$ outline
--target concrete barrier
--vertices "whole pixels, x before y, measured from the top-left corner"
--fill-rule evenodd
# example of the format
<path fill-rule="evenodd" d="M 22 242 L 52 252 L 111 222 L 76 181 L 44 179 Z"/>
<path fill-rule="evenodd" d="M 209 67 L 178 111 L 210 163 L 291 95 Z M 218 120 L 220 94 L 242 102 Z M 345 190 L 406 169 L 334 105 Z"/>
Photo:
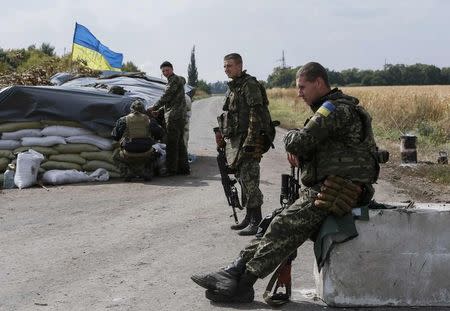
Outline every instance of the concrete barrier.
<path fill-rule="evenodd" d="M 356 224 L 359 234 L 357 238 L 335 246 L 320 273 L 315 269 L 316 288 L 317 294 L 327 305 L 338 306 L 450 306 L 450 204 L 434 204 L 416 203 L 412 209 L 405 209 L 403 204 L 394 204 L 403 207 L 393 210 L 370 210 L 370 222 L 357 221 Z"/>

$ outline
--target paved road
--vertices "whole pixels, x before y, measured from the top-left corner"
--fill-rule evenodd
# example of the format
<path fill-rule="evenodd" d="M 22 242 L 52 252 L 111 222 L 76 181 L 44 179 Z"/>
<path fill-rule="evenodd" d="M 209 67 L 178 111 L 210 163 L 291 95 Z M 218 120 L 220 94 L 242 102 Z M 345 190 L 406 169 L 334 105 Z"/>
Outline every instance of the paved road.
<path fill-rule="evenodd" d="M 256 303 L 243 305 L 216 305 L 203 298 L 203 291 L 188 278 L 194 272 L 214 270 L 227 264 L 251 238 L 240 237 L 227 228 L 233 223 L 225 200 L 216 166 L 214 140 L 211 128 L 216 124 L 215 117 L 221 106 L 221 97 L 194 102 L 190 149 L 198 158 L 192 166 L 193 175 L 186 177 L 160 178 L 148 183 L 127 183 L 117 182 L 84 184 L 52 187 L 47 191 L 41 188 L 3 191 L 0 196 L 0 310 L 231 310 L 236 309 L 263 310 L 271 309 L 262 302 L 262 293 L 267 280 L 259 281 L 256 287 Z M 293 302 L 282 309 L 286 310 L 332 310 L 313 298 L 313 266 L 312 243 L 308 242 L 301 247 L 293 268 L 294 278 Z M 280 130 L 275 149 L 262 159 L 262 189 L 265 194 L 264 214 L 278 206 L 280 174 L 289 171 L 280 140 L 283 134 Z M 401 199 L 389 185 L 381 181 L 377 197 L 383 200 Z"/>

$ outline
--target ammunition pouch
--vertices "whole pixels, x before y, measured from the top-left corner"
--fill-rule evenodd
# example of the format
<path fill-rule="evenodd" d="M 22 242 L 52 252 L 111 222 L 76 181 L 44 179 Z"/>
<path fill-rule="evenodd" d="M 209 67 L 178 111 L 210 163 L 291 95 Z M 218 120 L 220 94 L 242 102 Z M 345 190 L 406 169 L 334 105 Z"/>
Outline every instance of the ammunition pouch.
<path fill-rule="evenodd" d="M 220 131 L 225 138 L 229 138 L 234 136 L 238 134 L 239 122 L 237 113 L 231 113 L 227 111 L 223 113 L 217 118 L 220 130 Z"/>

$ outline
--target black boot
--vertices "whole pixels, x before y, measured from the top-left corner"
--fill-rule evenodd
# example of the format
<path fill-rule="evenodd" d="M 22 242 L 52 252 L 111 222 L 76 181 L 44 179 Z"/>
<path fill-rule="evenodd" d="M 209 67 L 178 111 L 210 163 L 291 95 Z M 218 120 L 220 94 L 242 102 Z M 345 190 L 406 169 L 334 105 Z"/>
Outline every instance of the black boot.
<path fill-rule="evenodd" d="M 239 235 L 244 236 L 255 235 L 257 232 L 260 221 L 261 223 L 262 218 L 261 207 L 248 210 L 252 212 L 251 213 L 250 222 L 246 228 L 238 232 Z"/>
<path fill-rule="evenodd" d="M 223 295 L 230 296 L 237 290 L 238 282 L 242 275 L 244 274 L 246 262 L 239 256 L 234 262 L 225 268 L 220 270 L 216 272 L 205 274 L 195 274 L 191 276 L 191 279 L 197 284 L 206 289 L 214 291 Z"/>
<path fill-rule="evenodd" d="M 210 300 L 216 302 L 231 303 L 229 302 L 240 303 L 248 303 L 253 302 L 254 298 L 254 291 L 253 286 L 257 279 L 257 276 L 246 270 L 244 274 L 241 277 L 236 288 L 235 292 L 231 295 L 225 295 L 224 293 L 214 290 L 208 289 L 205 293 L 205 297 Z"/>
<path fill-rule="evenodd" d="M 233 230 L 241 230 L 245 228 L 249 225 L 251 216 L 251 213 L 252 209 L 246 209 L 246 214 L 244 219 L 238 224 L 232 225 L 230 228 Z"/>

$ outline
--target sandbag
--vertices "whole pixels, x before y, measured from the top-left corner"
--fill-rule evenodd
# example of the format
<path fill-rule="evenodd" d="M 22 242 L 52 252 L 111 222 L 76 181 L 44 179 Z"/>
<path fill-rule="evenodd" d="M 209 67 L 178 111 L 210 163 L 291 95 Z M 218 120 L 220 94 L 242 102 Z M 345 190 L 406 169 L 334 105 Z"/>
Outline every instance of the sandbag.
<path fill-rule="evenodd" d="M 89 161 L 85 164 L 82 166 L 83 170 L 90 171 L 94 171 L 99 168 L 103 168 L 111 172 L 115 172 L 119 173 L 120 172 L 118 168 L 114 165 L 110 163 L 102 161 L 94 160 L 93 161 Z"/>
<path fill-rule="evenodd" d="M 48 171 L 51 170 L 70 170 L 74 169 L 80 171 L 82 171 L 82 167 L 78 164 L 69 162 L 55 161 L 46 161 L 40 166 L 44 169 Z"/>
<path fill-rule="evenodd" d="M 161 175 L 165 174 L 167 170 L 166 165 L 166 144 L 161 143 L 157 143 L 152 146 L 155 151 L 159 154 L 159 158 L 158 156 L 156 162 L 156 167 L 160 175 Z"/>
<path fill-rule="evenodd" d="M 66 144 L 66 142 L 64 138 L 60 136 L 46 136 L 42 137 L 22 137 L 21 142 L 22 146 L 43 146 L 47 147 L 52 146 L 59 144 Z"/>
<path fill-rule="evenodd" d="M 37 180 L 37 176 L 39 167 L 42 160 L 44 160 L 44 156 L 41 154 L 31 149 L 25 152 L 19 153 L 17 157 L 16 170 L 14 178 L 14 182 L 16 186 L 20 189 L 26 188 L 31 186 L 35 184 Z"/>
<path fill-rule="evenodd" d="M 101 150 L 97 147 L 93 145 L 87 144 L 80 144 L 68 143 L 70 144 L 65 144 L 57 145 L 54 147 L 59 153 L 70 154 L 79 154 L 82 152 L 88 152 L 97 151 Z"/>
<path fill-rule="evenodd" d="M 121 177 L 120 173 L 116 172 L 114 172 L 108 171 L 110 179 L 111 178 L 119 178 Z"/>
<path fill-rule="evenodd" d="M 83 127 L 82 124 L 76 121 L 64 120 L 59 120 L 61 121 L 55 120 L 41 120 L 41 123 L 43 127 L 54 126 L 54 125 L 59 126 L 78 127 L 80 128 Z"/>
<path fill-rule="evenodd" d="M 10 159 L 5 157 L 0 157 L 0 173 L 4 173 L 10 162 Z"/>
<path fill-rule="evenodd" d="M 98 152 L 83 152 L 79 155 L 87 160 L 98 160 L 103 161 L 114 164 L 113 155 L 113 151 L 100 151 Z"/>
<path fill-rule="evenodd" d="M 14 157 L 13 152 L 10 150 L 0 150 L 0 158 L 6 158 L 13 159 Z"/>
<path fill-rule="evenodd" d="M 49 160 L 53 161 L 68 162 L 74 163 L 82 165 L 86 163 L 88 161 L 78 154 L 59 154 L 57 155 L 53 155 L 49 157 Z"/>
<path fill-rule="evenodd" d="M 7 140 L 19 140 L 24 137 L 38 137 L 42 136 L 41 134 L 41 130 L 39 129 L 25 129 L 21 130 L 12 132 L 6 132 L 2 133 L 1 138 Z"/>
<path fill-rule="evenodd" d="M 63 126 L 59 125 L 55 125 L 53 126 L 48 126 L 41 130 L 41 134 L 44 136 L 60 136 L 65 137 L 81 135 L 91 135 L 95 134 L 91 131 L 83 128 L 75 127 Z"/>
<path fill-rule="evenodd" d="M 6 140 L 0 139 L 0 149 L 5 150 L 12 150 L 21 146 L 21 142 L 18 140 Z"/>
<path fill-rule="evenodd" d="M 113 150 L 112 145 L 113 141 L 110 139 L 103 138 L 99 136 L 95 135 L 81 135 L 77 136 L 71 136 L 66 138 L 67 143 L 84 143 L 94 145 L 103 150 Z"/>
<path fill-rule="evenodd" d="M 55 155 L 60 153 L 52 147 L 36 146 L 27 147 L 29 146 L 24 146 L 22 147 L 21 147 L 14 149 L 14 153 L 18 153 L 22 152 L 27 151 L 30 149 L 32 149 L 42 154 L 47 157 L 51 156 L 49 155 Z"/>
<path fill-rule="evenodd" d="M 114 178 L 119 178 L 121 177 L 120 173 L 116 172 L 107 171 L 109 176 L 109 179 Z M 95 172 L 90 173 L 88 172 L 89 175 L 93 174 Z"/>
<path fill-rule="evenodd" d="M 39 121 L 28 121 L 26 122 L 9 122 L 0 124 L 0 132 L 12 132 L 21 130 L 26 129 L 39 129 L 43 127 Z"/>
<path fill-rule="evenodd" d="M 83 172 L 74 169 L 70 170 L 58 170 L 54 169 L 48 171 L 44 173 L 42 179 L 43 183 L 48 184 L 57 185 L 75 183 L 79 183 L 91 181 L 93 179 L 89 175 Z"/>
<path fill-rule="evenodd" d="M 89 176 L 92 180 L 97 181 L 105 182 L 109 180 L 110 176 L 110 174 L 106 169 L 100 168 L 93 172 L 94 173 L 89 174 Z"/>

